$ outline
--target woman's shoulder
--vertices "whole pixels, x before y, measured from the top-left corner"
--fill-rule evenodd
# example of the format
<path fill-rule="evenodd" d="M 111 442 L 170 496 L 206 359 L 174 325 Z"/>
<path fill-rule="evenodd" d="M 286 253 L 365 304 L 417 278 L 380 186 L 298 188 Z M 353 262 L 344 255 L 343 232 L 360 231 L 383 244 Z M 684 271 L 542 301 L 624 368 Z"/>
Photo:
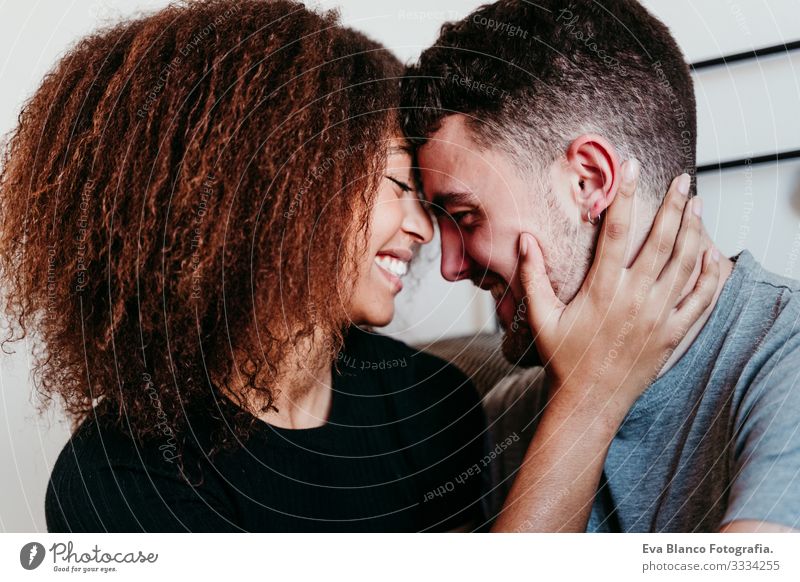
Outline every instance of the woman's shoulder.
<path fill-rule="evenodd" d="M 117 427 L 92 413 L 78 426 L 62 449 L 52 470 L 50 486 L 60 488 L 68 486 L 78 480 L 84 480 L 91 485 L 96 479 L 96 475 L 102 475 L 103 470 L 115 465 L 125 464 L 133 457 L 134 448 Z"/>
<path fill-rule="evenodd" d="M 53 468 L 52 478 L 65 481 L 79 473 L 84 476 L 96 474 L 107 468 L 139 466 L 146 467 L 158 464 L 159 459 L 166 462 L 168 466 L 175 466 L 174 460 L 169 454 L 177 449 L 175 438 L 165 440 L 162 447 L 154 442 L 144 443 L 133 438 L 125 432 L 122 426 L 108 415 L 93 412 L 79 425 L 61 451 Z"/>
<path fill-rule="evenodd" d="M 45 509 L 48 532 L 99 532 L 192 531 L 205 528 L 182 517 L 197 515 L 202 512 L 181 511 L 179 506 L 194 501 L 203 501 L 197 507 L 210 506 L 208 499 L 217 497 L 208 482 L 203 489 L 202 499 L 187 479 L 184 467 L 178 461 L 191 462 L 192 455 L 179 459 L 173 442 L 165 440 L 161 445 L 156 441 L 143 443 L 132 438 L 114 421 L 107 417 L 93 415 L 83 421 L 63 448 L 53 468 L 46 492 Z M 221 527 L 214 518 L 207 522 Z M 187 454 L 189 449 L 183 448 L 181 454 Z"/>
<path fill-rule="evenodd" d="M 150 467 L 152 454 L 140 447 L 113 422 L 93 412 L 78 427 L 61 451 L 52 470 L 47 490 L 45 502 L 46 517 L 49 531 L 115 531 L 113 512 L 118 510 L 117 504 L 128 500 L 135 504 L 135 496 L 121 489 L 118 475 L 140 473 L 146 475 Z"/>

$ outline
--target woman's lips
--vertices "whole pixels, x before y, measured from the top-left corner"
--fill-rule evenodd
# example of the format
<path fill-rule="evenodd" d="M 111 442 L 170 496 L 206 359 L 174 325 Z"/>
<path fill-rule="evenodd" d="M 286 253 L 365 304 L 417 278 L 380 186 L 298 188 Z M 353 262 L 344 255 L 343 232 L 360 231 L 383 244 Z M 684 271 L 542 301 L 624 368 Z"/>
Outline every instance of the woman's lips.
<path fill-rule="evenodd" d="M 397 253 L 393 252 L 381 252 L 376 255 L 374 261 L 379 270 L 391 285 L 392 289 L 395 294 L 402 290 L 403 286 L 401 279 L 408 271 L 408 262 L 397 257 Z"/>
<path fill-rule="evenodd" d="M 407 248 L 397 247 L 392 247 L 390 248 L 384 248 L 380 250 L 377 254 L 378 257 L 382 256 L 386 256 L 395 258 L 406 263 L 409 263 L 413 257 L 413 253 L 411 249 Z"/>

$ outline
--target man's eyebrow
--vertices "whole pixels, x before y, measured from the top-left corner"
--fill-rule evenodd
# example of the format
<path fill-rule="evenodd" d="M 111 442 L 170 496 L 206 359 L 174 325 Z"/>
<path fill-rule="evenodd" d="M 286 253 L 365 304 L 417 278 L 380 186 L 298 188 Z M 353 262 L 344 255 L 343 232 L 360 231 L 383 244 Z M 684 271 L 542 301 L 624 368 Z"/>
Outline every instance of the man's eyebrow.
<path fill-rule="evenodd" d="M 456 206 L 462 205 L 465 206 L 478 206 L 478 199 L 472 192 L 444 192 L 442 193 L 436 193 L 432 198 L 432 203 L 435 207 Z"/>

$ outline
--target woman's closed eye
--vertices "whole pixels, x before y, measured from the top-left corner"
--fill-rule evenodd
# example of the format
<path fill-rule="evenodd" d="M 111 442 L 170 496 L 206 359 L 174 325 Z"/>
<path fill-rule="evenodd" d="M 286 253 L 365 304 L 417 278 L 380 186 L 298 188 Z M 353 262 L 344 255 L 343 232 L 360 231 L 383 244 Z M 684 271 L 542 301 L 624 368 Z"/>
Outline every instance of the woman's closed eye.
<path fill-rule="evenodd" d="M 399 191 L 397 193 L 398 198 L 402 198 L 405 194 L 410 192 L 414 192 L 414 189 L 407 183 L 399 179 L 395 178 L 391 176 L 385 176 L 398 187 Z"/>

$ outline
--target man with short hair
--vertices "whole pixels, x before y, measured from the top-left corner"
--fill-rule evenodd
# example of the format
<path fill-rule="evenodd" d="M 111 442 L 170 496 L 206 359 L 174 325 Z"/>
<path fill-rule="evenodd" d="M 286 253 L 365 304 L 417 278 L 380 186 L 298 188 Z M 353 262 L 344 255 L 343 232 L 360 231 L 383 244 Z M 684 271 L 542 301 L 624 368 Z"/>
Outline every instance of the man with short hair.
<path fill-rule="evenodd" d="M 696 122 L 694 92 L 688 66 L 668 29 L 634 0 L 500 1 L 480 8 L 460 22 L 445 25 L 435 45 L 425 51 L 404 80 L 404 130 L 415 145 L 423 190 L 438 220 L 442 243 L 441 274 L 450 281 L 467 279 L 492 292 L 505 333 L 503 349 L 510 362 L 531 366 L 542 361 L 525 310 L 525 284 L 520 277 L 520 255 L 540 263 L 559 301 L 570 302 L 583 284 L 597 247 L 600 224 L 622 181 L 622 159 L 641 161 L 631 261 L 641 248 L 672 177 L 682 173 L 677 189 L 694 197 Z M 586 528 L 590 531 L 782 531 L 799 527 L 800 489 L 796 484 L 800 471 L 800 392 L 795 385 L 800 374 L 800 283 L 766 272 L 746 250 L 736 257 L 720 259 L 720 280 L 715 300 L 665 363 L 659 376 L 632 406 L 609 447 Z M 521 507 L 532 486 L 517 478 L 505 506 Z M 619 350 L 630 350 L 622 328 L 606 359 L 595 363 L 600 376 Z M 502 512 L 497 521 L 509 529 L 525 529 L 520 511 Z M 689 202 L 696 215 L 703 212 L 699 197 Z M 547 299 L 546 294 L 530 298 L 533 305 Z M 700 261 L 687 286 L 698 278 Z"/>

